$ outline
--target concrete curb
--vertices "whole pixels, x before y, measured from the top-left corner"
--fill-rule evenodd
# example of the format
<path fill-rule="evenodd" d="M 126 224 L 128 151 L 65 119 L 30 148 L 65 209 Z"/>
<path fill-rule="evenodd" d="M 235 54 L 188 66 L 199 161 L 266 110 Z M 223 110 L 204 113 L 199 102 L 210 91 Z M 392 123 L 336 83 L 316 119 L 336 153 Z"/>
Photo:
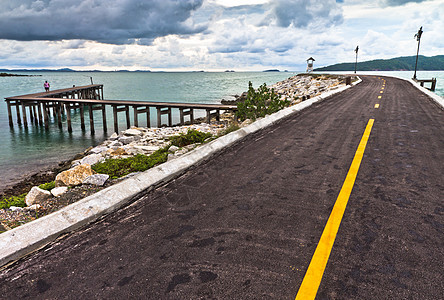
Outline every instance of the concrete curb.
<path fill-rule="evenodd" d="M 207 159 L 218 151 L 235 143 L 250 134 L 273 124 L 281 119 L 306 108 L 319 101 L 348 89 L 350 86 L 341 87 L 295 105 L 256 121 L 248 126 L 221 137 L 190 152 L 178 158 L 160 165 L 105 189 L 51 214 L 6 232 L 0 234 L 0 267 L 46 245 L 64 233 L 72 231 L 96 220 L 102 216 L 118 209 L 142 192 L 157 185 L 180 175 L 193 165 Z M 352 85 L 360 84 L 361 78 Z"/>

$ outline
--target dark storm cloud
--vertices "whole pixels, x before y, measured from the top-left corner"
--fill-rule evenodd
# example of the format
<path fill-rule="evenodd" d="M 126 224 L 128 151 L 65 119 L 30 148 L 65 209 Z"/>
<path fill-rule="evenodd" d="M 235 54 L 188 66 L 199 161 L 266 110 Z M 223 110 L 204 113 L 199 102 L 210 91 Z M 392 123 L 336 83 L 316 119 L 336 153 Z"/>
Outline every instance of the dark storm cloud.
<path fill-rule="evenodd" d="M 330 26 L 339 24 L 343 22 L 342 10 L 339 4 L 334 0 L 317 1 L 313 0 L 309 1 L 303 0 L 280 0 L 271 2 L 272 7 L 271 11 L 263 21 L 262 25 L 268 25 L 275 20 L 277 26 L 282 27 L 288 27 L 291 25 L 298 28 L 304 28 L 310 25 L 318 24 L 324 26 Z"/>
<path fill-rule="evenodd" d="M 3 4 L 0 13 L 0 39 L 6 39 L 23 41 L 40 40 L 60 40 L 64 39 L 91 40 L 114 44 L 125 44 L 132 43 L 149 44 L 157 37 L 173 34 L 186 35 L 206 30 L 205 26 L 192 24 L 189 20 L 193 11 L 201 7 L 203 0 L 73 0 L 13 0 Z"/>

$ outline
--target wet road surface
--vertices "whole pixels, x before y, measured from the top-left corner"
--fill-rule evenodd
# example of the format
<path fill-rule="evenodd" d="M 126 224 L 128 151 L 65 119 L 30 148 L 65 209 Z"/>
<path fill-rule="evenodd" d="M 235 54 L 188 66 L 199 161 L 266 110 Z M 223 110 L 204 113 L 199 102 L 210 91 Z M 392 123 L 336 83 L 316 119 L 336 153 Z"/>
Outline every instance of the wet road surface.
<path fill-rule="evenodd" d="M 165 185 L 147 193 L 130 205 L 81 230 L 64 237 L 0 272 L 0 296 L 5 299 L 119 299 L 134 298 L 157 299 L 294 299 L 296 295 L 346 176 L 369 119 L 375 120 L 354 186 L 317 294 L 317 299 L 442 299 L 444 288 L 442 277 L 444 268 L 444 199 L 443 195 L 444 125 L 443 110 L 407 82 L 389 77 L 364 76 L 362 83 L 248 137 Z"/>

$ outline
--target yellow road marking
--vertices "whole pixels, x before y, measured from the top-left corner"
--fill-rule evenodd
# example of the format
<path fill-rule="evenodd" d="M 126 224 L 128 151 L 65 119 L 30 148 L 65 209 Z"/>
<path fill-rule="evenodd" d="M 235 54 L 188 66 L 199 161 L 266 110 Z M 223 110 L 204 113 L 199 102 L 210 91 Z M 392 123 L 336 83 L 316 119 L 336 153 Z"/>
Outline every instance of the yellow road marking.
<path fill-rule="evenodd" d="M 315 299 L 325 268 L 341 222 L 349 198 L 355 181 L 371 131 L 375 119 L 370 119 L 368 122 L 365 130 L 358 147 L 345 180 L 336 201 L 325 227 L 313 256 L 303 280 L 295 299 L 300 300 Z"/>
<path fill-rule="evenodd" d="M 379 108 L 379 104 L 375 104 L 374 108 L 375 106 L 375 108 Z"/>
<path fill-rule="evenodd" d="M 381 99 L 382 97 L 383 96 L 378 96 L 378 99 Z"/>
<path fill-rule="evenodd" d="M 380 88 L 383 90 L 384 88 L 385 87 Z"/>
<path fill-rule="evenodd" d="M 382 89 L 380 92 L 381 93 L 383 93 Z"/>

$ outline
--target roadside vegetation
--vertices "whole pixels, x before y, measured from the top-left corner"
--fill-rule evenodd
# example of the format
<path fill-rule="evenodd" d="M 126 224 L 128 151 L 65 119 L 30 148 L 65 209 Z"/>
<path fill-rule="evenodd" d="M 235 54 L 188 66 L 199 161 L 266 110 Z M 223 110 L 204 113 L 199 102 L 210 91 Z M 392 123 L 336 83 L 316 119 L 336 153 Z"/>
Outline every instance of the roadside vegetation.
<path fill-rule="evenodd" d="M 49 191 L 53 189 L 54 187 L 55 189 L 55 181 L 51 181 L 51 182 L 44 183 L 40 185 L 39 184 L 39 188 L 41 188 L 41 189 Z"/>
<path fill-rule="evenodd" d="M 281 100 L 278 94 L 275 93 L 274 89 L 269 89 L 264 82 L 256 91 L 253 87 L 250 80 L 249 85 L 248 93 L 245 101 L 239 102 L 237 104 L 237 109 L 236 114 L 238 118 L 242 121 L 248 119 L 255 120 L 278 111 L 290 105 L 290 101 L 286 100 Z"/>
<path fill-rule="evenodd" d="M 191 129 L 190 128 L 186 134 L 182 133 L 179 134 L 170 138 L 171 144 L 178 147 L 183 147 L 191 144 L 204 143 L 205 141 L 214 136 L 210 133 L 206 133 L 199 131 Z"/>
<path fill-rule="evenodd" d="M 168 148 L 167 147 L 160 149 L 148 156 L 140 154 L 132 157 L 124 158 L 112 159 L 108 159 L 103 162 L 98 163 L 90 167 L 96 172 L 109 175 L 112 179 L 116 179 L 127 175 L 131 173 L 144 171 L 166 161 L 168 156 Z"/>
<path fill-rule="evenodd" d="M 150 155 L 145 155 L 139 154 L 133 157 L 113 159 L 108 159 L 103 162 L 98 163 L 92 166 L 92 168 L 95 172 L 103 174 L 108 174 L 113 180 L 135 172 L 142 172 L 147 170 L 168 160 L 168 150 L 170 146 L 167 146 L 156 151 Z M 170 138 L 171 144 L 178 147 L 182 147 L 193 144 L 203 143 L 214 136 L 210 133 L 206 133 L 195 130 L 188 130 L 187 134 L 182 133 Z"/>
<path fill-rule="evenodd" d="M 8 208 L 12 206 L 21 207 L 26 207 L 25 198 L 27 194 L 28 193 L 25 193 L 17 196 L 13 196 L 6 198 L 1 199 L 0 202 L 0 209 Z"/>

